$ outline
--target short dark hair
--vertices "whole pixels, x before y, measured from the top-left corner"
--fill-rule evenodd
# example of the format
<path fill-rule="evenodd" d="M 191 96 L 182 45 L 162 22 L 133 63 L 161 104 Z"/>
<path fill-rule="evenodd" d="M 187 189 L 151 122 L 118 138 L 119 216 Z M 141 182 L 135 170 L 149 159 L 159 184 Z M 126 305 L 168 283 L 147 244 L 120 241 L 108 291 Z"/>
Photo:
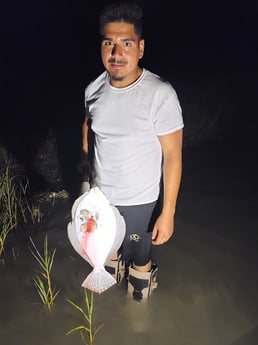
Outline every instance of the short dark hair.
<path fill-rule="evenodd" d="M 136 35 L 141 39 L 142 35 L 143 27 L 143 22 L 142 18 L 143 16 L 143 12 L 141 6 L 135 3 L 114 3 L 105 7 L 102 11 L 100 15 L 100 21 L 99 19 L 100 27 L 100 32 L 102 36 L 103 30 L 105 25 L 112 22 L 123 22 L 133 24 Z"/>

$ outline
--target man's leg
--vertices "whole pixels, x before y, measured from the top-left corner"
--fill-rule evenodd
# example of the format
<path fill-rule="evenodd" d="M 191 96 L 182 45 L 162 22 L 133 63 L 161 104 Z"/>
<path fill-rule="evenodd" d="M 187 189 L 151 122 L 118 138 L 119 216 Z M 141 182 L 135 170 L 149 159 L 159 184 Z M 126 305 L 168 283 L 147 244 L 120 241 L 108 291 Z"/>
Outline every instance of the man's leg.
<path fill-rule="evenodd" d="M 152 261 L 150 260 L 146 265 L 142 266 L 138 266 L 133 263 L 132 267 L 136 270 L 140 272 L 146 272 L 150 271 L 152 265 Z"/>
<path fill-rule="evenodd" d="M 154 263 L 149 263 L 150 269 L 147 271 L 141 271 L 137 270 L 133 267 L 129 267 L 128 284 L 128 294 L 134 299 L 138 301 L 145 300 L 149 298 L 152 293 L 157 287 L 157 274 L 158 268 L 156 264 Z"/>
<path fill-rule="evenodd" d="M 121 254 L 117 253 L 106 263 L 105 268 L 116 280 L 117 282 L 117 284 L 119 284 L 125 276 L 126 272 L 125 273 L 126 266 L 125 268 L 125 263 L 122 259 L 122 258 Z"/>
<path fill-rule="evenodd" d="M 156 202 L 144 205 L 128 206 L 122 206 L 118 207 L 126 222 L 126 234 L 122 249 L 122 259 L 130 263 L 128 274 L 128 294 L 132 296 L 136 300 L 147 299 L 156 285 L 157 269 L 157 265 L 152 263 L 151 257 L 152 243 L 152 236 L 149 225 Z"/>

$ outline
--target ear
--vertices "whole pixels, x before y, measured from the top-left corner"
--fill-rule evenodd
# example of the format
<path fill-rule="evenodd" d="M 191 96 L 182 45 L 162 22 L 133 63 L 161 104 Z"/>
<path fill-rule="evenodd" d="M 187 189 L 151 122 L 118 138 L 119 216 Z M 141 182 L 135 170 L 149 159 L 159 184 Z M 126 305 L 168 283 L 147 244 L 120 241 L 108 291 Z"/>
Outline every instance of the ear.
<path fill-rule="evenodd" d="M 143 57 L 144 53 L 144 48 L 145 44 L 144 39 L 141 39 L 139 42 L 139 59 L 141 59 Z"/>

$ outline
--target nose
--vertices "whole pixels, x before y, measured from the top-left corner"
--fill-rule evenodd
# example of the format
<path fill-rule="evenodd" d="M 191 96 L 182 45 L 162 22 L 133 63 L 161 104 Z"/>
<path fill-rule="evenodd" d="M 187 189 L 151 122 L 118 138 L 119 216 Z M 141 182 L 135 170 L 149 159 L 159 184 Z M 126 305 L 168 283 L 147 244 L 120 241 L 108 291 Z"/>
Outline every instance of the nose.
<path fill-rule="evenodd" d="M 112 50 L 112 54 L 113 56 L 118 55 L 122 55 L 122 48 L 117 44 L 115 44 Z"/>

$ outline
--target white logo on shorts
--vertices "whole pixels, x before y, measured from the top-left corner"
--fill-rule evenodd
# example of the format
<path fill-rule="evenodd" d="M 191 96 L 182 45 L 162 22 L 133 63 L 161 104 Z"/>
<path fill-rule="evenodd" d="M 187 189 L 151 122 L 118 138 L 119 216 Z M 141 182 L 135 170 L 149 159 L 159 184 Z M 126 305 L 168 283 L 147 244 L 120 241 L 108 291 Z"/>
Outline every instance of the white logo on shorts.
<path fill-rule="evenodd" d="M 134 241 L 137 242 L 142 238 L 137 234 L 131 234 L 130 237 L 130 241 Z"/>

